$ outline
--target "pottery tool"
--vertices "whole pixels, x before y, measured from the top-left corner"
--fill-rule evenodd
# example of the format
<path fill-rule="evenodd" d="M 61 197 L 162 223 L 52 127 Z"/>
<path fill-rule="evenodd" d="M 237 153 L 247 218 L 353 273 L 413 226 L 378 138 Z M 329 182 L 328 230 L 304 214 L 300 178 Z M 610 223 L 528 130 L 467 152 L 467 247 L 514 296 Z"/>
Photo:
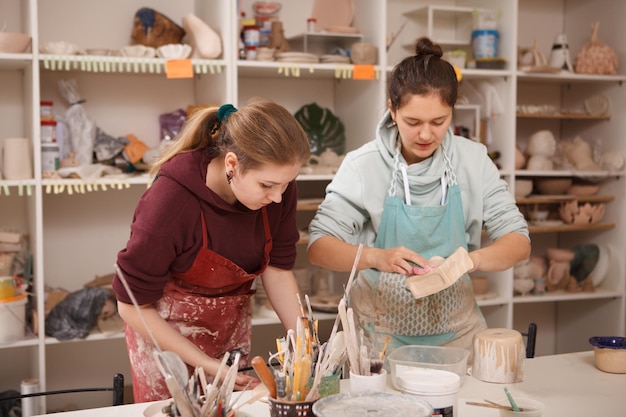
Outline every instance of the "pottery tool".
<path fill-rule="evenodd" d="M 512 411 L 512 408 L 508 406 L 501 405 L 496 403 L 491 403 L 487 402 L 485 403 L 468 401 L 467 400 L 466 404 L 472 406 L 477 406 L 489 408 L 493 408 Z"/>
<path fill-rule="evenodd" d="M 504 387 L 504 390 L 508 400 L 511 405 L 511 407 L 514 412 L 519 412 L 520 410 L 513 398 L 508 389 L 508 387 Z"/>
<path fill-rule="evenodd" d="M 510 406 L 503 405 L 493 401 L 486 399 L 484 399 L 485 402 L 491 405 L 497 406 L 499 408 L 503 408 L 510 411 L 513 411 L 513 408 L 509 405 Z M 528 408 L 517 407 L 519 408 L 519 411 L 528 411 Z"/>
<path fill-rule="evenodd" d="M 270 370 L 261 356 L 256 356 L 250 361 L 257 375 L 263 384 L 267 387 L 268 391 L 268 395 L 272 398 L 276 398 L 276 381 Z"/>

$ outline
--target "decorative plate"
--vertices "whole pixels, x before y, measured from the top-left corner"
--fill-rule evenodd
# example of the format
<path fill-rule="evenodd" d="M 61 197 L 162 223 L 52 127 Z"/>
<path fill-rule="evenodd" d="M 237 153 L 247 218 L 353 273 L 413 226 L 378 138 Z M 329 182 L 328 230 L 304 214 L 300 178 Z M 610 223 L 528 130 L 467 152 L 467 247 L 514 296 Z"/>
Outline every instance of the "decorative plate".
<path fill-rule="evenodd" d="M 307 135 L 311 146 L 311 152 L 316 155 L 320 155 L 324 150 L 329 149 L 338 155 L 342 155 L 345 150 L 345 129 L 343 124 L 339 118 L 332 113 L 329 109 L 320 107 L 317 103 L 311 103 L 300 108 L 295 114 L 297 120 L 303 128 Z"/>
<path fill-rule="evenodd" d="M 354 0 L 315 0 L 311 17 L 316 19 L 316 27 L 317 31 L 327 30 L 330 28 L 339 26 L 346 27 L 350 26 L 354 17 L 355 7 Z"/>

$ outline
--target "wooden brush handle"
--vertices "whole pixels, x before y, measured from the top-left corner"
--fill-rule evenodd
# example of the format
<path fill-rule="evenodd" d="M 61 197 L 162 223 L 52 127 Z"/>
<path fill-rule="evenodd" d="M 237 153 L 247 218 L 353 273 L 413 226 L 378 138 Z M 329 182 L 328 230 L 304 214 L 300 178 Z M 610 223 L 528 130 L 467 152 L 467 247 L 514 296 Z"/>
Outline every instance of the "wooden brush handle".
<path fill-rule="evenodd" d="M 256 356 L 252 359 L 251 364 L 257 375 L 261 381 L 267 388 L 269 393 L 267 394 L 272 398 L 276 398 L 276 382 L 274 377 L 272 373 L 266 364 L 264 359 L 260 356 Z"/>

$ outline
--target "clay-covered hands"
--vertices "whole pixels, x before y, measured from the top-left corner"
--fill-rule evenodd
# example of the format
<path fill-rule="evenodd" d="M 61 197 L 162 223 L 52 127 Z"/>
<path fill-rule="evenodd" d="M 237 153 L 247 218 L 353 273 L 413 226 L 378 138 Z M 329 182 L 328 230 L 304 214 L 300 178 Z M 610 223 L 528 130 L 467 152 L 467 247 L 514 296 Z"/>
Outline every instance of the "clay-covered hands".
<path fill-rule="evenodd" d="M 362 258 L 367 264 L 360 263 L 360 269 L 369 268 L 374 268 L 382 272 L 393 272 L 401 274 L 410 275 L 415 274 L 414 269 L 415 267 L 429 270 L 435 267 L 436 265 L 415 252 L 403 246 L 400 246 L 387 249 L 370 248 L 365 248 Z"/>

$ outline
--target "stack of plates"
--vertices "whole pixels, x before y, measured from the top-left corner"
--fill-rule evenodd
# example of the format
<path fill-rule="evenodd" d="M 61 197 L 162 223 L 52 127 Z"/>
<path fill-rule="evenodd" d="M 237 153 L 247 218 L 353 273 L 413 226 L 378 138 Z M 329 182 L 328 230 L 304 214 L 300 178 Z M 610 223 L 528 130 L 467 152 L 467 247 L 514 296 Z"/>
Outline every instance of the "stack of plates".
<path fill-rule="evenodd" d="M 324 55 L 320 56 L 320 62 L 323 63 L 343 63 L 347 64 L 351 63 L 349 57 L 341 55 L 331 54 L 326 54 L 328 55 Z"/>
<path fill-rule="evenodd" d="M 303 63 L 318 63 L 319 59 L 317 55 L 301 52 L 284 52 L 282 53 L 276 53 L 275 58 L 277 62 Z"/>

